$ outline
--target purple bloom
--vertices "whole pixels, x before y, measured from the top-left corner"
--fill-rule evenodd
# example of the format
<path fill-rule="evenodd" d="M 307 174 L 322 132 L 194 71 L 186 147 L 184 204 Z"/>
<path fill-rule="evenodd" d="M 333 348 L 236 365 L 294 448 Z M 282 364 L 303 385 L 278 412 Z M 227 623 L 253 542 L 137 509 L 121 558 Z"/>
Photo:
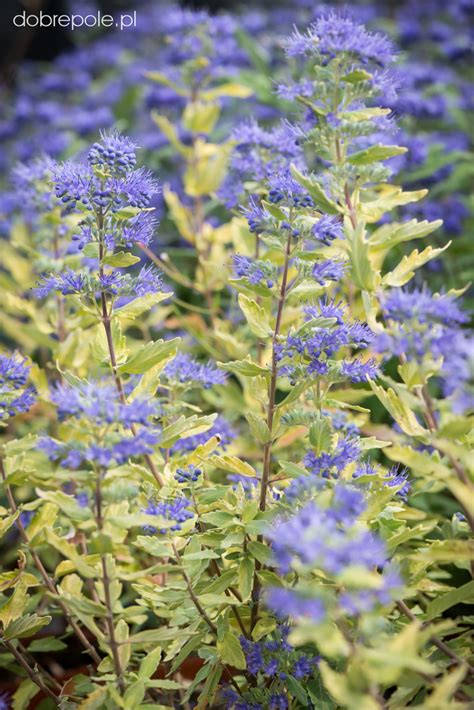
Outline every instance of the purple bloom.
<path fill-rule="evenodd" d="M 6 691 L 0 691 L 0 710 L 8 710 L 11 706 L 11 694 Z"/>
<path fill-rule="evenodd" d="M 317 623 L 322 622 L 326 616 L 326 610 L 322 600 L 304 596 L 295 591 L 278 587 L 274 587 L 268 590 L 266 598 L 267 605 L 272 609 L 279 618 L 284 619 L 291 617 L 302 620 L 308 619 Z"/>
<path fill-rule="evenodd" d="M 388 485 L 391 487 L 401 487 L 397 493 L 401 498 L 406 498 L 411 490 L 411 484 L 408 478 L 409 474 L 407 468 L 400 469 L 399 465 L 395 465 L 387 472 L 386 477 L 389 478 Z"/>
<path fill-rule="evenodd" d="M 226 374 L 221 370 L 209 362 L 205 364 L 200 363 L 189 355 L 185 353 L 179 353 L 165 367 L 163 374 L 170 383 L 193 385 L 202 385 L 205 389 L 209 389 L 213 386 L 226 384 Z"/>
<path fill-rule="evenodd" d="M 191 464 L 184 468 L 177 468 L 175 474 L 175 479 L 180 483 L 192 483 L 197 481 L 202 473 L 203 473 L 202 469 L 198 468 Z"/>
<path fill-rule="evenodd" d="M 188 509 L 192 502 L 183 496 L 170 501 L 149 502 L 147 507 L 142 511 L 148 515 L 156 515 L 175 523 L 171 528 L 163 528 L 158 531 L 165 535 L 167 530 L 176 531 L 180 530 L 183 524 L 186 520 L 190 519 L 195 515 Z M 156 532 L 156 529 L 148 525 L 147 530 L 152 533 Z"/>
<path fill-rule="evenodd" d="M 120 135 L 117 131 L 108 132 L 100 131 L 101 141 L 94 143 L 88 154 L 88 161 L 91 166 L 105 167 L 109 169 L 113 172 L 123 173 L 127 173 L 135 168 L 136 162 L 136 146 L 130 139 Z"/>
<path fill-rule="evenodd" d="M 132 289 L 132 293 L 135 293 L 139 297 L 152 293 L 158 292 L 163 288 L 162 274 L 153 265 L 149 265 L 142 268 L 133 283 Z"/>
<path fill-rule="evenodd" d="M 251 233 L 263 231 L 271 216 L 269 212 L 253 198 L 250 198 L 249 203 L 249 207 L 245 208 L 246 207 L 241 208 L 241 211 L 248 221 L 249 227 Z"/>
<path fill-rule="evenodd" d="M 326 478 L 337 477 L 349 463 L 356 461 L 360 455 L 360 445 L 358 439 L 354 438 L 344 437 L 339 439 L 335 448 L 330 452 L 324 451 L 318 455 L 311 451 L 307 453 L 304 459 L 304 463 L 307 469 L 314 475 Z"/>
<path fill-rule="evenodd" d="M 86 283 L 86 279 L 85 275 L 77 273 L 68 268 L 64 272 L 57 274 L 51 274 L 49 277 L 43 276 L 43 281 L 39 283 L 35 290 L 35 295 L 39 298 L 45 298 L 52 292 L 58 292 L 64 295 L 80 293 L 84 291 Z"/>
<path fill-rule="evenodd" d="M 341 55 L 348 55 L 348 59 L 356 59 L 364 66 L 385 67 L 393 62 L 395 55 L 394 47 L 388 38 L 384 35 L 367 31 L 364 26 L 355 22 L 349 17 L 340 13 L 331 11 L 320 16 L 316 22 L 310 26 L 307 33 L 303 35 L 296 30 L 293 35 L 286 43 L 286 51 L 289 56 L 301 55 L 321 55 L 327 62 Z"/>
<path fill-rule="evenodd" d="M 344 275 L 348 265 L 341 261 L 329 260 L 316 262 L 312 269 L 312 277 L 321 285 L 328 281 L 339 281 Z"/>
<path fill-rule="evenodd" d="M 86 382 L 73 387 L 67 384 L 59 384 L 52 390 L 51 397 L 58 409 L 58 415 L 61 420 L 67 417 L 79 418 L 84 417 L 97 424 L 109 424 L 115 422 L 128 426 L 132 424 L 147 424 L 150 418 L 157 413 L 157 406 L 149 400 L 137 398 L 129 403 L 123 404 L 113 384 L 95 382 L 91 383 Z"/>
<path fill-rule="evenodd" d="M 219 446 L 225 449 L 230 442 L 235 438 L 236 433 L 230 424 L 223 417 L 218 416 L 211 427 L 205 432 L 188 437 L 179 439 L 173 445 L 169 451 L 173 454 L 180 454 L 194 451 L 198 446 L 206 444 L 212 437 L 216 437 L 219 442 Z"/>
<path fill-rule="evenodd" d="M 343 230 L 341 221 L 335 216 L 323 215 L 314 226 L 312 230 L 312 234 L 317 240 L 325 245 L 328 245 L 336 239 L 341 239 L 343 236 Z"/>
<path fill-rule="evenodd" d="M 233 267 L 236 278 L 244 278 L 248 279 L 249 283 L 253 285 L 260 284 L 263 280 L 268 288 L 272 288 L 274 284 L 274 280 L 276 276 L 275 267 L 268 262 L 260 260 L 253 260 L 248 257 L 237 254 L 232 255 L 233 263 Z"/>
<path fill-rule="evenodd" d="M 391 487 L 400 487 L 400 490 L 396 492 L 398 496 L 404 499 L 408 496 L 411 488 L 411 484 L 408 479 L 408 473 L 407 469 L 400 470 L 398 465 L 394 465 L 381 479 L 384 485 Z M 364 461 L 358 464 L 353 474 L 353 479 L 358 479 L 363 476 L 371 476 L 379 474 L 380 467 L 377 465 L 374 466 L 370 461 Z M 370 482 L 368 485 L 370 488 Z"/>
<path fill-rule="evenodd" d="M 27 411 L 32 407 L 36 400 L 36 394 L 33 387 L 26 387 L 27 381 L 31 366 L 26 364 L 26 358 L 22 358 L 18 353 L 9 356 L 5 355 L 0 355 L 0 421 Z"/>
<path fill-rule="evenodd" d="M 298 511 L 296 515 L 284 521 L 276 522 L 266 535 L 271 540 L 275 561 L 283 573 L 288 572 L 294 564 L 316 567 L 330 574 L 338 574 L 351 565 L 365 566 L 369 569 L 384 564 L 386 560 L 386 553 L 383 543 L 368 531 L 361 531 L 351 527 L 354 523 L 354 511 L 360 509 L 354 506 L 346 515 L 338 514 L 334 515 L 331 508 L 323 509 L 311 501 Z"/>
<path fill-rule="evenodd" d="M 377 377 L 378 367 L 374 359 L 369 360 L 364 362 L 357 359 L 352 361 L 344 361 L 341 368 L 341 375 L 347 378 L 351 381 L 355 383 L 367 381 L 368 378 L 373 379 Z"/>

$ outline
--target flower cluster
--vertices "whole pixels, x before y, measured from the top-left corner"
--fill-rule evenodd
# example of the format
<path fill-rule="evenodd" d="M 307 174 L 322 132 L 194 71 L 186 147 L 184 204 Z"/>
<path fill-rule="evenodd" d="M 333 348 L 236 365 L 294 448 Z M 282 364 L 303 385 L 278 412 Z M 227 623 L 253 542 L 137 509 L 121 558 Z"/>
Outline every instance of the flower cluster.
<path fill-rule="evenodd" d="M 288 376 L 293 381 L 300 377 L 313 377 L 329 375 L 337 378 L 337 373 L 354 382 L 361 382 L 377 375 L 377 366 L 373 359 L 365 360 L 358 358 L 350 360 L 337 361 L 333 358 L 341 349 L 348 346 L 360 349 L 366 349 L 375 336 L 366 324 L 358 321 L 344 321 L 342 308 L 333 302 L 321 301 L 318 307 L 305 307 L 306 324 L 297 333 L 289 335 L 284 343 L 278 348 L 278 359 L 281 364 L 280 373 Z M 335 318 L 336 323 L 331 326 L 318 324 L 321 317 Z"/>
<path fill-rule="evenodd" d="M 54 291 L 64 295 L 80 295 L 94 298 L 102 292 L 111 296 L 123 298 L 140 297 L 160 291 L 163 287 L 162 274 L 154 267 L 150 265 L 143 267 L 135 276 L 116 269 L 107 273 L 78 273 L 69 268 L 63 272 L 43 277 L 35 289 L 35 293 L 38 298 L 44 298 Z"/>
<path fill-rule="evenodd" d="M 31 367 L 30 365 L 26 364 L 26 359 L 17 354 L 11 355 L 0 355 L 0 422 L 1 422 L 17 414 L 26 412 L 32 407 L 36 400 L 36 394 L 33 387 L 27 386 L 27 382 Z"/>
<path fill-rule="evenodd" d="M 455 295 L 448 293 L 431 294 L 427 287 L 414 289 L 393 289 L 384 294 L 381 305 L 386 325 L 385 331 L 377 336 L 374 342 L 374 349 L 388 359 L 394 356 L 407 358 L 421 364 L 428 357 L 439 360 L 439 374 L 444 395 L 453 397 L 457 411 L 472 409 L 473 404 L 471 356 L 472 344 L 469 333 L 462 329 L 469 317 L 457 304 Z"/>
<path fill-rule="evenodd" d="M 286 605 L 284 616 L 309 616 L 317 622 L 324 618 L 328 605 L 335 604 L 351 615 L 371 610 L 380 604 L 387 604 L 401 586 L 401 579 L 394 569 L 388 567 L 381 575 L 376 569 L 385 570 L 387 559 L 387 553 L 383 542 L 371 532 L 359 525 L 358 520 L 366 505 L 362 491 L 340 484 L 335 487 L 332 503 L 329 507 L 323 508 L 315 502 L 309 502 L 292 517 L 275 523 L 267 533 L 278 568 L 284 573 L 294 570 L 300 573 L 310 570 L 318 570 L 344 584 L 345 590 L 335 599 L 307 598 L 303 590 L 272 590 L 268 602 L 280 615 Z M 362 584 L 352 584 L 347 571 L 353 568 L 363 569 L 366 575 Z"/>
<path fill-rule="evenodd" d="M 183 524 L 194 516 L 193 512 L 188 508 L 192 504 L 186 497 L 178 497 L 170 501 L 149 501 L 148 505 L 142 511 L 148 515 L 161 517 L 165 520 L 174 523 L 170 526 L 165 528 L 157 529 L 161 534 L 166 534 L 168 530 L 175 531 L 181 530 Z M 147 526 L 147 532 L 154 533 L 158 531 L 152 526 Z"/>
<path fill-rule="evenodd" d="M 166 366 L 163 373 L 166 380 L 170 386 L 182 385 L 193 386 L 201 386 L 208 389 L 215 385 L 224 385 L 226 382 L 226 376 L 224 372 L 210 363 L 204 364 L 200 363 L 189 355 L 185 353 L 179 353 Z"/>
<path fill-rule="evenodd" d="M 236 254 L 232 256 L 233 263 L 233 267 L 235 278 L 246 278 L 251 285 L 265 285 L 269 290 L 273 287 L 275 280 L 275 267 L 270 262 L 262 260 L 255 260 L 243 255 Z"/>
<path fill-rule="evenodd" d="M 75 386 L 64 384 L 57 385 L 51 394 L 51 400 L 56 405 L 59 420 L 70 422 L 78 419 L 78 426 L 82 429 L 87 421 L 87 427 L 81 437 L 76 442 L 73 437 L 69 441 L 61 442 L 49 437 L 44 437 L 40 440 L 39 447 L 51 461 L 57 462 L 64 468 L 78 469 L 82 467 L 93 467 L 106 468 L 125 464 L 132 458 L 151 454 L 159 439 L 159 432 L 153 424 L 153 419 L 157 413 L 157 406 L 148 400 L 137 398 L 129 402 L 123 401 L 113 384 L 93 382 L 95 383 L 79 383 Z"/>
<path fill-rule="evenodd" d="M 290 627 L 281 625 L 274 639 L 256 642 L 251 641 L 242 636 L 240 638 L 240 643 L 246 658 L 248 672 L 254 676 L 263 676 L 267 678 L 276 678 L 283 681 L 290 675 L 300 680 L 312 675 L 319 659 L 315 657 L 311 657 L 297 650 L 287 641 Z"/>
<path fill-rule="evenodd" d="M 364 67 L 385 68 L 393 62 L 396 50 L 386 35 L 370 32 L 362 25 L 356 22 L 349 16 L 344 16 L 334 11 L 321 15 L 317 21 L 311 25 L 305 34 L 296 31 L 286 43 L 286 50 L 289 56 L 296 56 L 300 55 L 322 57 L 323 65 L 336 59 L 356 63 Z"/>
<path fill-rule="evenodd" d="M 187 484 L 196 482 L 199 478 L 203 472 L 201 468 L 198 468 L 191 464 L 185 468 L 177 468 L 175 474 L 175 478 L 179 483 L 183 483 Z"/>
<path fill-rule="evenodd" d="M 199 446 L 206 444 L 212 437 L 215 437 L 220 447 L 224 449 L 234 440 L 236 433 L 234 429 L 228 421 L 223 416 L 218 416 L 210 428 L 206 432 L 179 439 L 173 444 L 170 450 L 171 454 L 184 454 L 193 451 Z"/>

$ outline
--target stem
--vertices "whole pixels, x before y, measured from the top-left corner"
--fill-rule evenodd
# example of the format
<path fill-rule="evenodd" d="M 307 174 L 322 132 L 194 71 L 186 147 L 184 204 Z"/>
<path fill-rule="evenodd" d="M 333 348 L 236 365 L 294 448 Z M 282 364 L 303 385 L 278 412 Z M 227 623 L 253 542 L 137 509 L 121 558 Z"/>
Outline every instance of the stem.
<path fill-rule="evenodd" d="M 291 249 L 291 229 L 289 232 L 286 247 L 282 279 L 278 301 L 277 313 L 274 332 L 272 339 L 272 354 L 271 377 L 269 392 L 269 402 L 267 416 L 267 424 L 270 434 L 270 441 L 265 444 L 263 454 L 263 465 L 259 506 L 262 513 L 266 508 L 266 499 L 271 467 L 272 433 L 273 423 L 276 406 L 276 388 L 278 373 L 277 351 L 276 347 L 280 333 L 284 305 L 287 292 L 287 287 L 289 264 Z M 256 559 L 252 595 L 251 631 L 258 620 L 261 585 L 258 576 L 261 565 Z"/>
<path fill-rule="evenodd" d="M 108 573 L 106 555 L 101 553 L 102 579 L 104 594 L 105 604 L 107 612 L 106 618 L 109 640 L 118 685 L 122 695 L 125 691 L 125 684 L 123 678 L 123 671 L 118 650 L 118 644 L 115 635 L 114 619 L 111 595 L 110 592 L 110 579 Z M 96 512 L 96 520 L 99 532 L 102 533 L 103 529 L 102 496 L 101 482 L 102 472 L 98 470 L 96 480 L 95 502 Z"/>
<path fill-rule="evenodd" d="M 36 660 L 26 647 L 25 648 L 19 640 L 17 644 L 18 649 L 24 658 L 29 659 L 29 662 L 33 664 L 33 667 L 37 669 L 52 686 L 61 694 L 62 690 L 62 687 L 58 681 Z"/>
<path fill-rule="evenodd" d="M 41 675 L 30 666 L 24 655 L 20 654 L 14 645 L 14 644 L 7 640 L 2 639 L 2 641 L 9 651 L 15 658 L 16 660 L 25 671 L 32 682 L 39 687 L 44 694 L 53 701 L 56 706 L 60 707 L 60 702 L 58 698 L 48 686 L 44 682 Z"/>
<path fill-rule="evenodd" d="M 267 417 L 267 425 L 271 435 L 276 404 L 275 400 L 276 396 L 276 388 L 278 372 L 277 351 L 276 347 L 280 333 L 283 310 L 287 289 L 287 284 L 289 264 L 289 260 L 291 249 L 291 230 L 289 230 L 285 254 L 285 258 L 281 285 L 279 297 L 275 327 L 272 339 L 272 355 L 271 378 L 269 392 L 269 403 Z M 266 498 L 270 471 L 272 439 L 264 446 L 264 457 L 260 497 L 260 510 L 264 511 L 266 507 Z"/>
<path fill-rule="evenodd" d="M 201 616 L 207 624 L 211 631 L 216 634 L 217 632 L 217 628 L 205 611 L 195 593 L 192 587 L 191 581 L 182 563 L 181 557 L 173 540 L 172 543 L 172 547 L 176 560 L 180 567 L 181 572 L 185 581 L 190 597 L 194 605 Z"/>
<path fill-rule="evenodd" d="M 126 405 L 126 398 L 121 378 L 118 371 L 117 362 L 111 327 L 111 318 L 107 306 L 107 301 L 105 291 L 101 290 L 101 311 L 102 321 L 106 335 L 111 368 L 115 384 L 121 403 Z M 150 471 L 161 488 L 164 484 L 164 480 L 158 471 L 150 455 L 144 453 L 144 459 Z M 104 255 L 104 250 L 102 242 L 99 248 L 99 255 L 100 265 L 99 274 L 103 274 L 102 260 Z M 136 425 L 132 423 L 129 427 L 135 437 L 137 433 Z"/>
<path fill-rule="evenodd" d="M 442 640 L 435 636 L 431 636 L 431 641 L 437 648 L 448 656 L 459 665 L 467 665 L 468 673 L 472 675 L 474 674 L 474 667 L 469 664 L 468 662 L 461 658 Z M 417 618 L 406 604 L 402 601 L 397 601 L 396 605 L 400 611 L 412 621 L 418 621 Z"/>
<path fill-rule="evenodd" d="M 19 517 L 16 521 L 16 525 L 23 541 L 28 548 L 34 563 L 40 574 L 47 589 L 55 597 L 54 601 L 61 610 L 65 618 L 84 647 L 97 665 L 102 661 L 96 650 L 88 640 L 81 629 L 76 622 L 71 616 L 64 602 L 61 600 L 54 582 L 45 568 L 41 560 L 37 554 L 31 547 L 31 543 L 24 527 Z M 11 488 L 6 482 L 6 476 L 3 461 L 0 457 L 0 473 L 4 483 L 5 493 L 11 509 L 15 514 L 18 510 Z"/>
<path fill-rule="evenodd" d="M 193 488 L 191 485 L 191 496 L 196 514 L 198 518 L 197 527 L 201 533 L 205 533 L 207 529 L 205 524 L 200 521 L 200 514 Z M 238 609 L 232 606 L 231 609 L 241 631 L 245 637 L 248 637 L 248 633 L 244 625 Z M 242 602 L 242 597 L 238 590 L 233 587 L 229 587 L 224 590 L 225 594 L 229 596 L 233 595 L 238 601 Z M 214 573 L 218 577 L 222 576 L 216 560 L 211 558 L 210 565 Z"/>
<path fill-rule="evenodd" d="M 57 333 L 59 342 L 63 342 L 66 336 L 65 321 L 65 302 L 64 297 L 60 294 L 56 294 L 57 314 Z M 54 256 L 57 261 L 59 258 L 59 249 L 58 230 L 56 229 L 54 230 L 53 241 Z"/>

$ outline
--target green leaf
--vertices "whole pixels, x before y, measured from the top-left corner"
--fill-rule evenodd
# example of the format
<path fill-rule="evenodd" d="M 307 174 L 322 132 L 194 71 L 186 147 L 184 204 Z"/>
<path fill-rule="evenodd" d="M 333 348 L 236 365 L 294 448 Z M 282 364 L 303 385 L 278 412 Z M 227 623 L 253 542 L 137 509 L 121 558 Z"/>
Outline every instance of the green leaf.
<path fill-rule="evenodd" d="M 220 115 L 220 104 L 200 101 L 191 101 L 186 106 L 182 118 L 183 124 L 187 130 L 194 133 L 207 134 L 212 131 Z"/>
<path fill-rule="evenodd" d="M 388 551 L 391 553 L 395 551 L 400 545 L 407 541 L 417 537 L 422 538 L 428 533 L 436 527 L 436 522 L 429 521 L 420 524 L 411 528 L 407 528 L 401 531 L 396 533 L 387 539 L 386 543 Z"/>
<path fill-rule="evenodd" d="M 151 117 L 154 122 L 166 137 L 175 150 L 185 157 L 191 157 L 192 154 L 192 150 L 184 144 L 179 139 L 177 130 L 168 118 L 159 114 L 155 111 L 152 110 Z"/>
<path fill-rule="evenodd" d="M 474 540 L 441 540 L 433 542 L 430 546 L 419 551 L 416 556 L 421 559 L 436 562 L 462 562 L 474 560 Z"/>
<path fill-rule="evenodd" d="M 276 620 L 271 617 L 262 617 L 256 624 L 252 632 L 252 636 L 253 640 L 258 641 L 265 636 L 268 636 L 276 627 Z"/>
<path fill-rule="evenodd" d="M 377 273 L 369 257 L 369 245 L 365 239 L 366 232 L 364 222 L 360 221 L 354 230 L 346 223 L 346 232 L 348 240 L 352 279 L 357 286 L 364 291 L 371 292 L 375 289 L 380 278 Z"/>
<path fill-rule="evenodd" d="M 251 89 L 239 83 L 227 81 L 211 89 L 200 92 L 200 96 L 207 101 L 212 101 L 217 98 L 225 97 L 238 98 L 244 99 L 250 97 L 253 93 Z"/>
<path fill-rule="evenodd" d="M 433 600 L 427 605 L 426 612 L 428 619 L 433 619 L 440 616 L 446 610 L 458 604 L 474 604 L 474 579 L 458 588 L 456 588 L 449 592 Z"/>
<path fill-rule="evenodd" d="M 227 363 L 221 362 L 217 362 L 218 366 L 225 370 L 239 374 L 245 377 L 255 377 L 261 375 L 268 377 L 270 373 L 268 369 L 263 367 L 252 361 L 250 355 L 243 360 L 232 361 Z"/>
<path fill-rule="evenodd" d="M 251 555 L 257 559 L 260 564 L 265 565 L 270 561 L 272 555 L 270 548 L 266 545 L 260 542 L 256 541 L 249 541 L 247 547 Z"/>
<path fill-rule="evenodd" d="M 243 601 L 247 601 L 250 597 L 252 589 L 254 570 L 254 561 L 248 557 L 244 557 L 241 561 L 239 568 L 239 590 L 242 596 Z"/>
<path fill-rule="evenodd" d="M 332 440 L 332 432 L 329 418 L 325 417 L 318 420 L 311 425 L 309 432 L 309 440 L 318 457 L 322 452 L 330 449 Z"/>
<path fill-rule="evenodd" d="M 15 692 L 12 698 L 12 710 L 27 710 L 30 706 L 30 701 L 38 694 L 39 690 L 38 686 L 29 678 L 22 681 Z"/>
<path fill-rule="evenodd" d="M 170 298 L 170 293 L 158 292 L 136 298 L 127 304 L 114 310 L 113 317 L 122 317 L 133 320 L 143 313 L 164 300 Z"/>
<path fill-rule="evenodd" d="M 166 74 L 158 71 L 145 71 L 144 74 L 146 78 L 150 80 L 168 87 L 173 89 L 178 95 L 183 96 L 188 96 L 188 91 L 181 87 L 177 83 L 172 81 Z"/>
<path fill-rule="evenodd" d="M 170 215 L 182 237 L 191 244 L 195 245 L 195 230 L 193 224 L 193 217 L 192 213 L 187 207 L 183 205 L 178 196 L 167 187 L 165 187 L 163 191 L 163 195 L 167 205 Z"/>
<path fill-rule="evenodd" d="M 146 686 L 144 680 L 139 679 L 128 686 L 124 694 L 123 698 L 124 708 L 127 708 L 127 710 L 138 710 L 141 706 L 146 690 Z"/>
<path fill-rule="evenodd" d="M 392 157 L 403 154 L 407 152 L 407 148 L 398 146 L 387 146 L 378 144 L 352 154 L 347 157 L 348 162 L 354 165 L 365 165 L 386 160 Z"/>
<path fill-rule="evenodd" d="M 20 511 L 18 510 L 14 513 L 4 518 L 0 522 L 0 538 L 2 538 L 6 532 L 10 529 L 20 515 Z"/>
<path fill-rule="evenodd" d="M 115 626 L 115 635 L 118 646 L 118 654 L 120 661 L 121 669 L 126 670 L 127 669 L 131 655 L 131 645 L 129 642 L 129 629 L 128 625 L 124 619 L 120 619 Z"/>
<path fill-rule="evenodd" d="M 329 214 L 338 214 L 342 211 L 335 202 L 328 198 L 324 191 L 315 178 L 303 175 L 294 165 L 291 165 L 291 172 L 293 176 L 308 192 L 315 202 L 316 206 Z"/>
<path fill-rule="evenodd" d="M 252 413 L 248 413 L 245 415 L 249 425 L 252 434 L 258 442 L 264 445 L 271 441 L 271 433 L 269 429 L 267 424 L 263 418 Z"/>
<path fill-rule="evenodd" d="M 307 694 L 302 684 L 292 676 L 287 676 L 286 681 L 287 687 L 291 694 L 291 696 L 303 704 L 304 707 L 307 707 L 308 701 Z"/>
<path fill-rule="evenodd" d="M 403 191 L 400 187 L 384 183 L 377 186 L 375 192 L 377 197 L 369 202 L 361 202 L 359 206 L 361 214 L 369 223 L 378 222 L 385 213 L 391 210 L 395 207 L 418 201 L 427 195 L 427 190 L 407 191 Z"/>
<path fill-rule="evenodd" d="M 246 661 L 238 637 L 228 630 L 221 641 L 217 640 L 217 651 L 220 657 L 223 662 L 230 665 L 235 668 L 243 670 L 246 668 Z"/>
<path fill-rule="evenodd" d="M 52 618 L 51 616 L 43 616 L 41 617 L 35 614 L 28 614 L 13 621 L 6 627 L 3 635 L 6 640 L 19 639 L 34 636 L 38 631 L 51 622 Z"/>
<path fill-rule="evenodd" d="M 116 253 L 106 257 L 103 259 L 103 263 L 110 266 L 117 267 L 127 267 L 139 262 L 140 262 L 141 258 L 129 253 L 120 251 Z"/>
<path fill-rule="evenodd" d="M 175 338 L 168 341 L 160 340 L 150 342 L 140 347 L 138 351 L 125 363 L 119 368 L 120 372 L 125 372 L 129 374 L 143 374 L 158 363 L 176 353 L 179 338 Z"/>
<path fill-rule="evenodd" d="M 238 303 L 253 333 L 259 337 L 266 338 L 273 333 L 270 325 L 264 308 L 257 303 L 256 301 L 242 293 L 238 294 Z"/>
<path fill-rule="evenodd" d="M 399 287 L 404 285 L 413 278 L 415 270 L 437 257 L 451 245 L 451 241 L 443 247 L 433 249 L 430 245 L 420 253 L 417 249 L 413 250 L 409 256 L 405 255 L 395 268 L 383 277 L 383 284 L 393 287 Z"/>
<path fill-rule="evenodd" d="M 224 454 L 220 456 L 213 455 L 208 458 L 208 463 L 217 468 L 250 477 L 257 477 L 257 473 L 253 467 L 235 456 Z"/>
<path fill-rule="evenodd" d="M 349 83 L 357 83 L 363 81 L 367 81 L 372 79 L 372 75 L 366 71 L 361 69 L 357 69 L 350 72 L 342 77 L 342 81 Z M 386 110 L 388 114 L 391 111 Z"/>
<path fill-rule="evenodd" d="M 59 639 L 54 637 L 45 637 L 47 638 L 34 639 L 28 646 L 28 651 L 33 653 L 40 652 L 49 652 L 60 651 L 66 649 L 67 645 Z"/>
<path fill-rule="evenodd" d="M 183 416 L 180 417 L 172 424 L 164 428 L 161 434 L 160 447 L 167 448 L 173 445 L 178 438 L 187 438 L 204 432 L 210 429 L 218 414 L 206 415 L 208 416 L 197 417 L 196 415 L 186 418 Z"/>
<path fill-rule="evenodd" d="M 382 387 L 369 380 L 372 389 L 380 401 L 405 433 L 411 436 L 425 436 L 428 432 L 418 422 L 414 413 L 410 408 L 395 392 L 391 387 L 385 391 Z"/>
<path fill-rule="evenodd" d="M 198 138 L 194 144 L 194 155 L 193 160 L 189 161 L 184 176 L 184 185 L 186 193 L 190 196 L 195 197 L 208 195 L 216 191 L 220 186 L 226 174 L 229 157 L 232 147 L 231 143 L 217 145 L 208 143 Z"/>
<path fill-rule="evenodd" d="M 37 511 L 29 524 L 27 529 L 31 544 L 33 545 L 43 541 L 43 537 L 42 533 L 52 529 L 57 517 L 59 509 L 55 503 L 47 502 Z"/>
<path fill-rule="evenodd" d="M 386 250 L 390 249 L 397 244 L 414 239 L 422 238 L 435 231 L 442 225 L 442 220 L 437 220 L 430 222 L 426 220 L 420 221 L 413 219 L 403 223 L 393 223 L 385 224 L 375 230 L 368 240 L 373 249 L 382 250 Z"/>

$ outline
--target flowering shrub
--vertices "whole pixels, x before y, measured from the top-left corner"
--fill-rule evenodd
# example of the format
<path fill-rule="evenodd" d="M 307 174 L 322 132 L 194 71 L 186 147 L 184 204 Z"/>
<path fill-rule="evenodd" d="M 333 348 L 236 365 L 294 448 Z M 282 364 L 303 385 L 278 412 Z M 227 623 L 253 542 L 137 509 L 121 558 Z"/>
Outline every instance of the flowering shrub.
<path fill-rule="evenodd" d="M 431 126 L 398 128 L 399 114 L 433 119 L 448 111 L 442 90 L 425 91 L 426 76 L 416 62 L 404 88 L 398 74 L 405 72 L 396 43 L 346 11 L 294 9 L 299 28 L 282 42 L 267 31 L 271 16 L 213 17 L 172 8 L 160 13 L 159 52 L 150 28 L 141 27 L 141 50 L 127 51 L 110 35 L 80 55 L 83 74 L 74 77 L 62 145 L 53 145 L 49 127 L 42 157 L 18 139 L 4 160 L 33 157 L 12 169 L 2 200 L 5 258 L 0 275 L 6 310 L 1 316 L 0 393 L 3 570 L 0 576 L 0 664 L 16 680 L 0 702 L 20 710 L 39 700 L 44 708 L 346 708 L 350 709 L 470 707 L 474 669 L 469 641 L 474 514 L 472 508 L 470 345 L 462 281 L 442 290 L 433 263 L 456 265 L 438 234 L 457 231 L 441 219 L 465 193 L 465 145 L 446 161 L 442 150 L 424 145 Z M 403 45 L 422 32 L 426 18 L 399 13 L 398 27 Z M 446 18 L 439 50 L 464 58 L 463 41 L 452 33 Z M 63 86 L 54 68 L 40 77 L 44 86 Z M 425 210 L 423 180 L 433 185 L 436 200 Z M 428 237 L 441 242 L 413 249 L 409 242 Z M 100 89 L 105 103 L 86 119 Z M 457 3 L 458 20 L 469 12 L 468 3 Z M 153 28 L 154 10 L 143 8 L 143 17 Z M 268 84 L 268 67 L 274 67 L 276 88 Z M 111 124 L 129 125 L 129 138 Z M 455 92 L 465 89 L 462 67 Z M 143 84 L 138 94 L 131 92 L 139 75 Z M 26 84 L 31 102 L 37 89 Z M 21 95 L 11 104 L 18 114 Z M 68 145 L 69 130 L 79 139 Z M 42 126 L 31 136 L 41 141 Z"/>

